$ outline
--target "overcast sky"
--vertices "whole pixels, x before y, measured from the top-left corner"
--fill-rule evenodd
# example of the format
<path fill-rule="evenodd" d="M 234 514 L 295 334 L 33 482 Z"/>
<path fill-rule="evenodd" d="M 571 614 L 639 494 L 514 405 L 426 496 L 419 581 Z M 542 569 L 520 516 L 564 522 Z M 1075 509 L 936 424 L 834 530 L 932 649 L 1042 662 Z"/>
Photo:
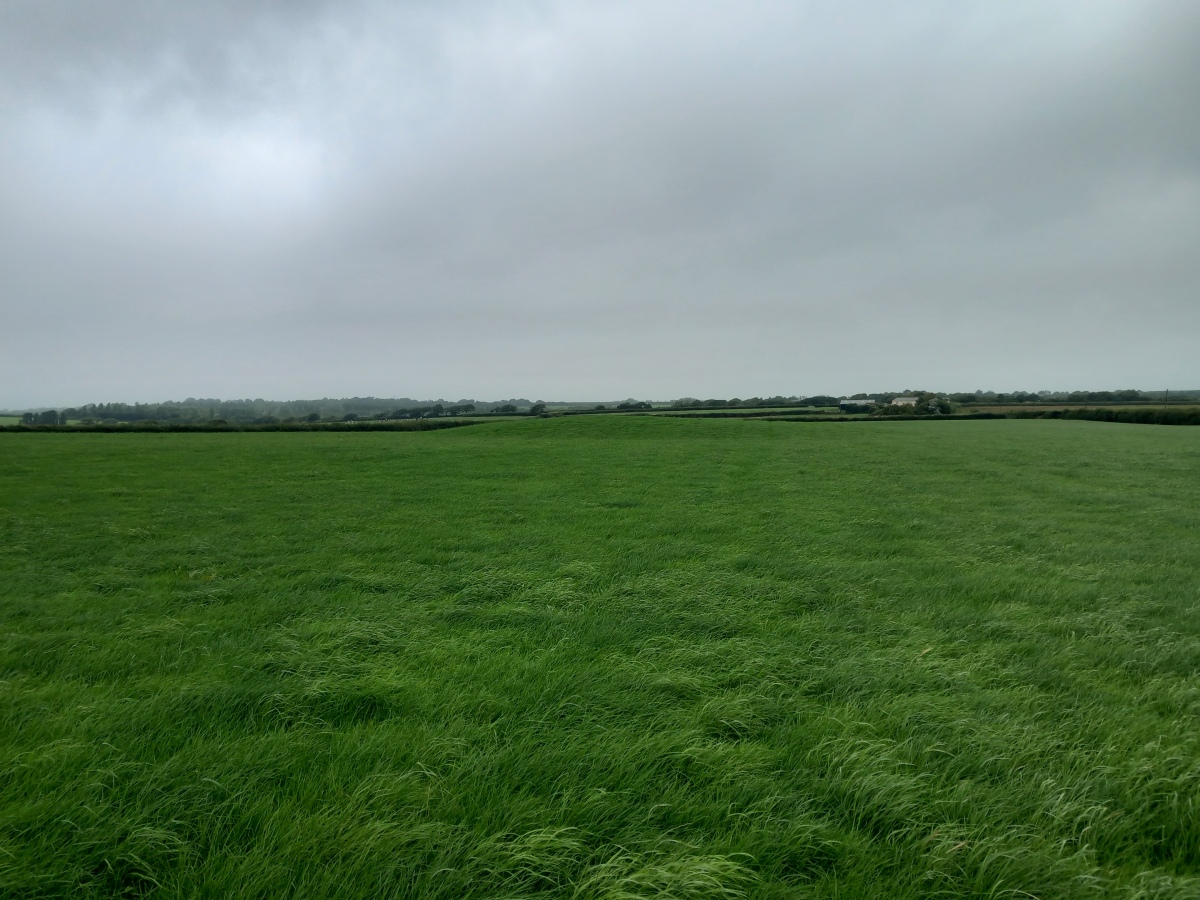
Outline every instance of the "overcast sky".
<path fill-rule="evenodd" d="M 579 399 L 763 396 L 912 388 L 1014 390 L 1200 387 L 1200 3 L 1099 0 L 736 2 L 465 2 L 0 0 L 0 408 L 213 397 L 378 396 Z"/>

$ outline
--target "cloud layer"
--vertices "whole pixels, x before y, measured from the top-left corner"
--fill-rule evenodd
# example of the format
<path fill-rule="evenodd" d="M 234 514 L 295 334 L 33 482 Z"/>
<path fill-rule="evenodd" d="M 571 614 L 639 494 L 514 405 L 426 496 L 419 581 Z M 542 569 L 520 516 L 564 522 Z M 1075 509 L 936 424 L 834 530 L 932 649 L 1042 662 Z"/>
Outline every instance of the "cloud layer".
<path fill-rule="evenodd" d="M 0 8 L 0 313 L 6 348 L 0 359 L 0 407 L 206 396 L 380 395 L 582 398 L 765 395 L 929 386 L 948 390 L 1200 387 L 1200 8 L 1165 2 L 485 3 L 210 3 L 97 2 L 10 2 Z"/>

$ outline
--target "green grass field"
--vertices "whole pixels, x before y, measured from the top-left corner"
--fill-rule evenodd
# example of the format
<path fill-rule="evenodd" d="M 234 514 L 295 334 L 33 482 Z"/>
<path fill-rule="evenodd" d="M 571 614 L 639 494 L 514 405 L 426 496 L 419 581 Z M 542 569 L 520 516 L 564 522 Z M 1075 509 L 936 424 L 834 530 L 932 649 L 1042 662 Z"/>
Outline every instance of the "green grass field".
<path fill-rule="evenodd" d="M 1200 429 L 1063 421 L 898 422 L 831 425 L 657 417 L 579 417 L 508 421 L 431 433 L 0 434 L 0 895 L 7 897 L 840 897 L 1200 897 Z"/>
<path fill-rule="evenodd" d="M 20 425 L 21 419 L 19 416 L 6 416 L 0 415 L 0 426 Z"/>

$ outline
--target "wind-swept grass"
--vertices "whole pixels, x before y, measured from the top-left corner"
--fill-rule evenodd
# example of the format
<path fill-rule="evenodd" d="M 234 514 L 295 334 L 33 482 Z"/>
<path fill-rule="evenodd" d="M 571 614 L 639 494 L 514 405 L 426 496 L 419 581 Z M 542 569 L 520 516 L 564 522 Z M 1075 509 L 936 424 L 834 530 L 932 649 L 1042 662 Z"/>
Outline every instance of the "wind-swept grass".
<path fill-rule="evenodd" d="M 1071 421 L 918 422 L 828 427 L 756 421 L 581 417 L 503 422 L 436 433 L 0 435 L 0 893 L 7 896 L 656 897 L 1200 897 L 1200 431 Z"/>

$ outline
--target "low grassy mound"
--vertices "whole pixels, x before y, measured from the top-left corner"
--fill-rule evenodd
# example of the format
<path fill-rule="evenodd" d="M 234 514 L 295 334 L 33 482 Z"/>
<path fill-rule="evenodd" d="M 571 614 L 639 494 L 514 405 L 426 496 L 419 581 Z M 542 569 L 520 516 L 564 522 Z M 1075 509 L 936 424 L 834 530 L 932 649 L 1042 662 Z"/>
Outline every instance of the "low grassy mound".
<path fill-rule="evenodd" d="M 1200 896 L 1200 430 L 1050 420 L 818 424 L 600 416 L 510 421 L 430 433 L 2 434 L 0 447 L 0 895 L 17 897 L 709 897 Z"/>

